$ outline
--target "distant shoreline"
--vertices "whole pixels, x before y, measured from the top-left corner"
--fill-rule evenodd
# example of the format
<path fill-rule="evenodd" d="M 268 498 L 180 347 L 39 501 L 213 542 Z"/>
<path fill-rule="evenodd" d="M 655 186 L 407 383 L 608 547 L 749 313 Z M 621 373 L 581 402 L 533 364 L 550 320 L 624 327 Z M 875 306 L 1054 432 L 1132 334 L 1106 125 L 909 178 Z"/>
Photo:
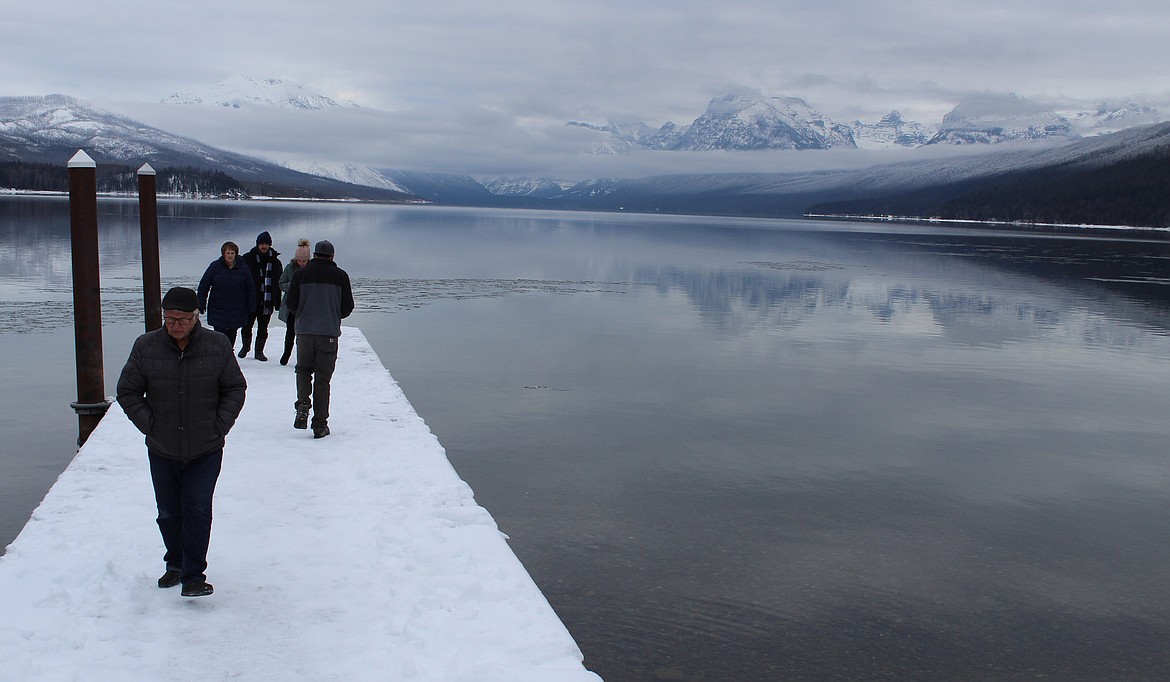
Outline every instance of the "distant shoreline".
<path fill-rule="evenodd" d="M 264 202 L 279 201 L 324 203 L 355 203 L 409 205 L 429 205 L 433 203 L 428 201 L 406 202 L 391 202 L 383 200 L 377 200 L 354 198 L 289 197 L 262 195 L 232 196 L 185 193 L 168 193 L 158 192 L 155 196 L 159 199 L 213 201 L 260 201 Z M 47 190 L 32 190 L 0 188 L 0 196 L 69 198 L 69 191 Z M 139 195 L 137 192 L 108 192 L 98 191 L 97 196 L 102 198 L 137 199 Z"/>
<path fill-rule="evenodd" d="M 1036 234 L 1100 236 L 1133 239 L 1170 240 L 1170 227 L 1028 222 L 1017 221 L 956 219 L 884 214 L 851 214 L 803 213 L 802 218 L 814 220 L 966 226 L 977 228 Z M 264 195 L 234 196 L 218 196 L 166 193 L 157 193 L 158 199 L 183 200 L 239 201 L 259 201 L 263 202 L 282 201 L 310 203 L 425 205 L 441 205 L 430 201 L 406 202 L 391 202 L 353 198 L 282 197 Z M 49 190 L 31 190 L 0 188 L 0 196 L 51 197 L 68 198 L 69 192 Z M 98 192 L 98 197 L 134 199 L 139 195 L 134 192 Z M 764 217 L 733 214 L 709 214 L 682 212 L 673 215 L 711 215 L 715 217 Z M 496 208 L 489 206 L 469 206 L 464 204 L 452 205 L 464 208 Z M 559 207 L 551 210 L 579 211 L 583 210 Z M 778 219 L 796 216 L 765 216 Z M 648 211 L 630 211 L 634 213 L 652 213 Z M 620 208 L 613 212 L 624 212 Z"/>
<path fill-rule="evenodd" d="M 1107 235 L 1113 237 L 1170 239 L 1170 228 L 1116 225 L 1075 224 L 1016 221 L 955 219 L 931 217 L 860 214 L 829 214 L 807 213 L 803 217 L 810 219 L 840 221 L 881 222 L 967 226 L 1023 232 L 1050 234 L 1068 234 L 1072 233 L 1099 236 Z"/>

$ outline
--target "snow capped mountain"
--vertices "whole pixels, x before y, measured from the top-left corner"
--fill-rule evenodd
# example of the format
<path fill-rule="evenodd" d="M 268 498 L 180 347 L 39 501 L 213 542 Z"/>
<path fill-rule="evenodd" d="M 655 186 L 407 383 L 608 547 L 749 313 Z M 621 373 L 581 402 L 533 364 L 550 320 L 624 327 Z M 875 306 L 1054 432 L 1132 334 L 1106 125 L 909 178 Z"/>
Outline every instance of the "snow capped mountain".
<path fill-rule="evenodd" d="M 637 149 L 674 150 L 724 150 L 860 148 L 865 149 L 911 148 L 929 144 L 991 144 L 1014 141 L 1071 140 L 1168 120 L 1154 105 L 1130 102 L 1120 105 L 1101 103 L 1094 105 L 1059 107 L 1010 95 L 988 95 L 965 99 L 944 117 L 940 125 L 933 126 L 905 119 L 896 109 L 875 124 L 856 120 L 848 125 L 836 123 L 800 98 L 729 95 L 711 100 L 705 113 L 686 127 L 668 123 L 656 130 L 642 123 L 632 125 L 612 123 L 602 126 L 573 121 L 567 124 L 598 133 L 592 144 L 593 153 L 624 153 Z"/>
<path fill-rule="evenodd" d="M 1047 105 L 1021 98 L 1013 94 L 1005 95 L 985 95 L 964 100 L 945 116 L 938 132 L 927 144 L 963 144 L 996 143 L 1021 140 L 1033 141 L 1058 138 L 1073 139 L 1081 136 L 1068 118 L 1055 112 Z"/>
<path fill-rule="evenodd" d="M 857 146 L 864 149 L 887 149 L 903 147 L 916 147 L 925 143 L 933 137 L 936 131 L 920 123 L 905 120 L 896 109 L 888 114 L 875 124 L 868 124 L 856 119 L 850 124 Z"/>
<path fill-rule="evenodd" d="M 988 149 L 985 153 L 942 156 L 926 154 L 917 160 L 886 163 L 858 169 L 818 172 L 677 174 L 625 179 L 600 179 L 581 182 L 549 201 L 549 206 L 567 205 L 577 209 L 650 212 L 779 216 L 803 215 L 818 204 L 863 201 L 879 202 L 885 197 L 901 198 L 907 206 L 947 201 L 951 190 L 967 193 L 1012 175 L 1060 179 L 1134 161 L 1147 175 L 1150 168 L 1162 168 L 1170 146 L 1170 122 L 1076 140 L 1064 145 L 1015 145 Z M 1141 183 L 1122 182 L 1117 186 L 1139 191 Z M 1105 197 L 1119 190 L 1106 184 L 1100 192 Z M 1133 172 L 1122 170 L 1121 177 L 1133 177 Z M 1163 198 L 1150 204 L 1165 207 Z M 872 208 L 862 212 L 883 213 Z M 1157 192 L 1157 183 L 1149 183 Z"/>
<path fill-rule="evenodd" d="M 494 177 L 480 182 L 468 175 L 433 173 L 312 159 L 304 150 L 285 153 L 308 160 L 280 165 L 207 145 L 112 113 L 104 112 L 71 97 L 54 95 L 43 97 L 0 97 L 0 160 L 61 164 L 81 148 L 101 163 L 221 171 L 262 192 L 275 185 L 309 196 L 404 201 L 403 193 L 449 205 L 533 205 L 560 202 L 577 207 L 611 201 L 600 208 L 630 208 L 640 205 L 648 210 L 713 210 L 735 214 L 743 197 L 791 197 L 790 205 L 759 203 L 761 213 L 800 209 L 800 202 L 838 189 L 836 182 L 846 176 L 835 171 L 784 175 L 725 172 L 620 180 L 597 178 L 572 185 L 545 177 Z M 1083 143 L 1108 133 L 1166 119 L 1151 102 L 1057 107 L 1012 96 L 986 96 L 964 100 L 947 115 L 937 132 L 894 111 L 875 123 L 837 124 L 800 98 L 730 95 L 711 100 L 704 114 L 689 125 L 606 124 L 570 123 L 582 151 L 664 158 L 672 150 L 788 150 L 840 148 L 891 149 L 936 144 L 988 144 L 1007 141 L 1057 139 L 1064 146 L 1084 149 Z M 1054 145 L 1028 145 L 989 157 L 928 165 L 854 173 L 846 180 L 852 190 L 875 192 L 891 190 L 891 178 L 898 178 L 901 188 L 982 174 L 985 163 L 996 168 L 1021 167 L 1032 154 L 1059 148 Z M 272 117 L 300 119 L 307 107 L 294 105 L 288 94 L 297 90 L 276 82 L 239 79 L 233 97 L 221 87 L 222 101 L 197 99 L 204 106 L 247 106 L 261 120 L 272 107 L 285 107 Z M 305 115 L 309 127 L 322 125 L 331 115 Z M 343 118 L 356 111 L 338 109 L 334 115 Z M 257 92 L 284 93 L 260 99 Z M 728 162 L 738 165 L 736 155 L 726 154 Z"/>
<path fill-rule="evenodd" d="M 570 120 L 565 126 L 578 128 L 598 133 L 589 142 L 589 153 L 604 155 L 624 154 L 637 149 L 657 148 L 653 140 L 660 131 L 652 128 L 644 123 L 629 125 L 610 122 L 604 126 Z M 673 128 L 674 123 L 667 123 L 662 130 Z"/>
<path fill-rule="evenodd" d="M 467 175 L 426 173 L 342 163 L 302 162 L 296 170 L 219 149 L 97 109 L 71 97 L 54 95 L 45 97 L 0 97 L 0 161 L 40 162 L 60 166 L 81 147 L 101 164 L 119 164 L 134 168 L 147 161 L 157 169 L 218 171 L 238 180 L 241 190 L 270 197 L 361 199 L 402 203 L 424 200 L 452 206 L 538 207 L 732 215 L 801 216 L 812 206 L 845 202 L 900 200 L 904 203 L 943 197 L 950 191 L 970 192 L 991 186 L 1006 174 L 1061 178 L 1103 171 L 1121 180 L 1162 168 L 1170 140 L 1170 123 L 1129 128 L 1120 132 L 1071 138 L 1080 132 L 1159 116 L 1154 108 L 1137 104 L 1064 112 L 1016 98 L 982 99 L 963 102 L 945 119 L 952 132 L 997 139 L 1018 139 L 1054 128 L 1067 145 L 1016 145 L 977 154 L 944 155 L 923 153 L 921 159 L 849 170 L 671 174 L 624 179 L 596 178 L 571 185 L 553 179 L 493 178 L 480 182 Z M 696 126 L 580 126 L 585 135 L 604 135 L 632 149 L 648 140 L 674 137 L 680 149 L 683 140 L 711 140 L 717 131 L 746 134 L 766 130 L 790 136 L 794 112 L 822 122 L 811 129 L 832 132 L 834 125 L 797 100 L 763 101 L 746 98 L 722 98 L 713 102 L 702 137 L 692 132 Z M 874 140 L 896 145 L 920 131 L 894 111 L 860 135 L 848 138 L 864 145 Z M 1048 205 L 1068 204 L 1058 196 L 1049 195 Z M 1117 185 L 1132 189 L 1139 184 L 1126 181 Z M 1129 168 L 1114 169 L 1112 165 L 1133 162 Z"/>
<path fill-rule="evenodd" d="M 1028 100 L 1015 95 L 985 95 L 964 100 L 945 116 L 938 132 L 927 144 L 955 144 L 994 143 L 1006 141 L 1060 139 L 1069 140 L 1115 132 L 1138 126 L 1162 122 L 1168 119 L 1155 106 L 1130 102 L 1121 105 L 1104 102 L 1085 107 L 1067 106 L 1060 107 L 1045 103 Z"/>
<path fill-rule="evenodd" d="M 546 178 L 490 178 L 481 181 L 482 185 L 492 193 L 499 196 L 547 198 L 560 195 L 575 183 Z"/>
<path fill-rule="evenodd" d="M 63 166 L 79 149 L 83 149 L 99 164 L 116 164 L 137 167 L 146 162 L 156 169 L 195 169 L 222 173 L 242 183 L 255 183 L 261 192 L 273 197 L 280 191 L 285 196 L 308 196 L 320 198 L 357 198 L 394 201 L 413 200 L 397 188 L 361 186 L 306 174 L 260 159 L 220 149 L 150 126 L 120 115 L 97 109 L 78 99 L 62 95 L 50 95 L 43 97 L 0 97 L 0 161 L 35 163 Z"/>
<path fill-rule="evenodd" d="M 1100 102 L 1092 110 L 1068 110 L 1059 112 L 1071 121 L 1084 136 L 1089 136 L 1115 132 L 1137 126 L 1161 122 L 1167 119 L 1154 106 L 1128 102 L 1119 105 L 1107 102 Z"/>
<path fill-rule="evenodd" d="M 620 153 L 634 149 L 709 151 L 713 150 L 812 149 L 825 149 L 837 147 L 856 147 L 853 131 L 847 126 L 835 123 L 800 98 L 792 97 L 757 97 L 731 94 L 710 100 L 706 112 L 686 127 L 669 122 L 656 130 L 643 123 L 632 125 L 611 123 L 601 126 L 573 121 L 568 124 L 605 134 L 594 146 L 595 153 Z"/>
<path fill-rule="evenodd" d="M 231 108 L 240 108 L 245 106 L 303 110 L 320 110 L 357 105 L 339 103 L 329 97 L 311 92 L 301 85 L 277 79 L 259 79 L 237 74 L 202 91 L 173 94 L 164 99 L 162 103 L 189 105 L 210 105 Z"/>
<path fill-rule="evenodd" d="M 284 164 L 288 168 L 312 175 L 348 183 L 406 193 L 410 191 L 383 175 L 379 170 L 367 166 L 361 166 L 349 163 L 328 163 L 313 161 L 311 162 L 292 162 Z"/>
<path fill-rule="evenodd" d="M 98 110 L 75 98 L 62 95 L 51 95 L 43 97 L 0 97 L 0 139 L 6 138 L 0 148 L 8 149 L 15 159 L 48 162 L 66 160 L 81 147 L 99 162 L 124 162 L 146 160 L 153 164 L 165 159 L 173 164 L 251 173 L 256 172 L 263 162 L 202 144 L 115 114 Z"/>
<path fill-rule="evenodd" d="M 736 95 L 728 95 L 710 101 L 706 112 L 692 123 L 669 148 L 687 150 L 825 149 L 836 147 L 856 147 L 852 132 L 847 126 L 835 124 L 800 98 L 792 97 L 777 97 L 759 98 Z"/>

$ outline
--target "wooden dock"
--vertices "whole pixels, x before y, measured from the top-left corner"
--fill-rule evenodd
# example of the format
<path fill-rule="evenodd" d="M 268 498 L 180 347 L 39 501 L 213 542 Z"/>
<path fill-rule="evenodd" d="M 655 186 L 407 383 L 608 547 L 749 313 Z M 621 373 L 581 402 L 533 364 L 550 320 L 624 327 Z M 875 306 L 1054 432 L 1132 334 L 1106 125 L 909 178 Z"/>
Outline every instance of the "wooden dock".
<path fill-rule="evenodd" d="M 333 388 L 331 436 L 319 440 L 291 427 L 295 394 L 293 367 L 240 359 L 249 384 L 246 405 L 229 437 L 217 491 L 208 576 L 217 591 L 210 597 L 189 600 L 154 585 L 164 566 L 143 439 L 116 405 L 106 415 L 0 561 L 0 679 L 32 682 L 90 680 L 185 680 L 282 681 L 429 680 L 491 682 L 596 682 L 599 677 L 585 669 L 579 648 L 510 548 L 493 520 L 451 466 L 440 443 L 418 415 L 358 329 L 346 327 L 343 334 Z"/>

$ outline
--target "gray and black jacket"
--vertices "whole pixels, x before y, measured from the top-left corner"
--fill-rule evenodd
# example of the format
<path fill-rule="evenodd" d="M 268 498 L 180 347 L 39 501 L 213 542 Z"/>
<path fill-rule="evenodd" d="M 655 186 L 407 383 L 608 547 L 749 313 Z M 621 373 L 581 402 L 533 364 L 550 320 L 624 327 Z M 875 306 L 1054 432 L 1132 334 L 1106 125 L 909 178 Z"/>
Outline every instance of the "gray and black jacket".
<path fill-rule="evenodd" d="M 142 334 L 135 342 L 117 384 L 117 400 L 134 425 L 146 436 L 146 444 L 151 451 L 174 460 L 189 461 L 222 448 L 227 434 L 234 424 L 244 404 L 247 385 L 227 337 L 195 323 L 186 349 L 181 349 L 165 328 Z"/>
<path fill-rule="evenodd" d="M 335 337 L 341 334 L 341 320 L 349 316 L 355 308 L 349 275 L 328 258 L 315 257 L 294 274 L 286 296 L 287 307 L 295 317 L 295 333 L 300 334 L 310 334 Z"/>

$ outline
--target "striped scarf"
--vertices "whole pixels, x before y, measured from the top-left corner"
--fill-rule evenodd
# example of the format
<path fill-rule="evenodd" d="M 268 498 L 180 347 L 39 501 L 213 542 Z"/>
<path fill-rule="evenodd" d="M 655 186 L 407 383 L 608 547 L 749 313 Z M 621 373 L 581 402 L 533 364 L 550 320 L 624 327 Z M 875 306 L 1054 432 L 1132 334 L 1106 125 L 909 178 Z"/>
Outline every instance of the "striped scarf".
<path fill-rule="evenodd" d="M 263 297 L 263 309 L 262 314 L 266 316 L 272 314 L 273 310 L 273 303 L 272 258 L 264 258 L 259 252 L 256 257 L 257 262 L 257 266 L 261 268 L 262 275 L 261 280 L 262 284 L 261 289 Z"/>

